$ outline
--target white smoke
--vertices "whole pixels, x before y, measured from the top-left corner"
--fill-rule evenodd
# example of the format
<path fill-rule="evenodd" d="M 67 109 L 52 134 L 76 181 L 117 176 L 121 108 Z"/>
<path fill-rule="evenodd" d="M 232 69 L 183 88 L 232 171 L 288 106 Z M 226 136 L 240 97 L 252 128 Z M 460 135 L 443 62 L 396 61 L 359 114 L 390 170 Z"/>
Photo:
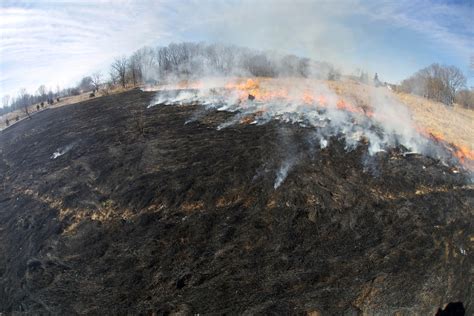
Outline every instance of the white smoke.
<path fill-rule="evenodd" d="M 433 150 L 433 142 L 418 132 L 407 108 L 399 102 L 395 98 L 388 89 L 370 87 L 370 101 L 371 108 L 365 112 L 361 107 L 353 106 L 340 106 L 341 98 L 322 81 L 292 78 L 288 79 L 273 79 L 260 82 L 258 91 L 278 91 L 282 88 L 286 89 L 284 97 L 275 97 L 251 100 L 247 98 L 246 90 L 241 91 L 235 88 L 227 89 L 230 78 L 213 78 L 209 80 L 201 79 L 199 89 L 169 91 L 168 88 L 158 92 L 150 106 L 157 104 L 199 104 L 201 109 L 186 122 L 197 120 L 210 110 L 226 111 L 235 113 L 231 118 L 217 126 L 218 131 L 239 124 L 265 124 L 272 120 L 278 121 L 289 124 L 297 124 L 303 127 L 314 129 L 317 140 L 311 142 L 322 148 L 328 147 L 330 138 L 336 137 L 344 140 L 346 151 L 354 150 L 363 141 L 367 143 L 369 156 L 397 147 L 403 146 L 405 152 L 414 152 L 442 159 L 443 151 L 439 150 Z M 273 187 L 277 188 L 282 184 L 291 168 L 298 162 L 294 159 L 283 159 Z M 311 102 L 303 101 L 304 95 L 309 93 L 314 98 Z M 349 104 L 356 104 L 352 100 L 344 99 Z M 323 96 L 325 101 L 318 100 L 318 96 Z"/>
<path fill-rule="evenodd" d="M 277 172 L 277 176 L 274 185 L 274 189 L 277 189 L 283 182 L 286 178 L 290 170 L 294 165 L 294 161 L 292 160 L 285 160 Z"/>
<path fill-rule="evenodd" d="M 74 144 L 70 144 L 64 147 L 60 148 L 59 148 L 51 155 L 50 159 L 56 159 L 61 156 L 65 154 L 71 150 L 74 146 Z"/>

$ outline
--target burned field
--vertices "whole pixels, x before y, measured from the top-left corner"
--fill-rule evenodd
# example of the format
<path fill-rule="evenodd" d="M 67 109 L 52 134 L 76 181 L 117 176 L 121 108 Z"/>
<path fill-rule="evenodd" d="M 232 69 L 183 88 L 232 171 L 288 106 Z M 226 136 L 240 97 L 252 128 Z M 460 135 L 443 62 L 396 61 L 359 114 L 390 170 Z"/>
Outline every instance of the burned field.
<path fill-rule="evenodd" d="M 134 91 L 44 111 L 0 133 L 0 176 L 2 180 L 0 199 L 0 312 L 20 312 L 66 314 L 128 313 L 239 314 L 296 314 L 318 311 L 325 315 L 356 315 L 361 312 L 384 314 L 433 314 L 446 303 L 461 301 L 472 313 L 472 236 L 473 190 L 467 174 L 433 159 L 419 155 L 403 155 L 398 149 L 368 157 L 366 143 L 350 151 L 344 150 L 344 141 L 333 137 L 325 149 L 310 141 L 312 129 L 275 121 L 263 125 L 239 124 L 218 130 L 218 126 L 233 116 L 230 112 L 210 110 L 204 113 L 198 104 L 147 107 L 155 93 Z M 299 159 L 277 187 L 276 180 L 291 157 Z"/>

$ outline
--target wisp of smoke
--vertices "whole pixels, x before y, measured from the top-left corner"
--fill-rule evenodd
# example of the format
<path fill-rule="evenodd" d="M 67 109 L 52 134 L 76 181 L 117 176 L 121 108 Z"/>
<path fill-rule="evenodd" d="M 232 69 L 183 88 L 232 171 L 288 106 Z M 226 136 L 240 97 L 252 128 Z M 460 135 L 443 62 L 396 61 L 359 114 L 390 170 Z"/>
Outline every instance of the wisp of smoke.
<path fill-rule="evenodd" d="M 70 144 L 64 147 L 60 148 L 59 148 L 51 155 L 50 159 L 56 159 L 61 156 L 65 154 L 73 148 L 75 146 L 72 144 Z"/>
<path fill-rule="evenodd" d="M 414 152 L 438 158 L 448 158 L 446 152 L 435 147 L 430 139 L 419 133 L 411 119 L 408 109 L 394 98 L 387 89 L 371 87 L 371 108 L 364 109 L 344 100 L 328 87 L 324 81 L 292 78 L 284 79 L 251 79 L 245 80 L 225 78 L 200 79 L 197 89 L 168 90 L 176 87 L 168 87 L 158 92 L 150 106 L 171 104 L 176 105 L 193 103 L 198 104 L 203 108 L 190 120 L 195 120 L 208 110 L 227 111 L 235 113 L 230 119 L 217 126 L 218 131 L 239 124 L 265 124 L 272 120 L 314 129 L 320 148 L 328 147 L 328 140 L 334 137 L 345 140 L 346 151 L 354 150 L 361 142 L 367 143 L 369 156 L 398 146 L 408 152 Z M 288 173 L 295 164 L 295 160 L 285 159 L 278 170 L 274 185 L 277 189 L 285 179 Z"/>
<path fill-rule="evenodd" d="M 283 182 L 286 178 L 291 168 L 293 167 L 294 163 L 292 160 L 285 160 L 277 172 L 277 176 L 275 180 L 274 187 L 274 189 L 277 189 Z"/>

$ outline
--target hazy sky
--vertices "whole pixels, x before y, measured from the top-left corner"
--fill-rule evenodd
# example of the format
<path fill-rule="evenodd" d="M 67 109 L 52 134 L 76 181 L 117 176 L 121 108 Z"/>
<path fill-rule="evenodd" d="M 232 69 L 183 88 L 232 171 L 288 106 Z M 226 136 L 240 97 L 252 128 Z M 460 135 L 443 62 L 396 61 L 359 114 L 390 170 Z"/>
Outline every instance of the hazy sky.
<path fill-rule="evenodd" d="M 474 69 L 469 64 L 474 62 L 474 0 L 458 1 L 385 1 L 340 0 L 310 1 L 295 0 L 211 1 L 206 0 L 184 1 L 177 0 L 133 1 L 0 1 L 0 96 L 7 93 L 16 96 L 18 89 L 25 86 L 32 94 L 41 83 L 53 88 L 74 85 L 83 76 L 98 70 L 106 71 L 114 57 L 130 53 L 144 45 L 161 46 L 172 42 L 191 41 L 221 42 L 261 49 L 271 49 L 333 62 L 346 72 L 359 67 L 378 73 L 382 80 L 398 82 L 417 70 L 434 62 L 456 65 L 469 77 L 469 85 L 474 85 Z"/>

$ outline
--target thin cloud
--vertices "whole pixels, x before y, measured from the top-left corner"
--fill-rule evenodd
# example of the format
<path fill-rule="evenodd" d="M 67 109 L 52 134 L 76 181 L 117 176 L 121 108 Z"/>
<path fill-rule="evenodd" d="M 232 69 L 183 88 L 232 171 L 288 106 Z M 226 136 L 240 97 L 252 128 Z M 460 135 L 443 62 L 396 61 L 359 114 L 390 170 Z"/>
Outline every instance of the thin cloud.
<path fill-rule="evenodd" d="M 359 7 L 360 11 L 373 20 L 386 22 L 399 27 L 407 28 L 425 36 L 442 49 L 448 51 L 453 51 L 467 60 L 467 57 L 474 52 L 474 23 L 472 19 L 474 15 L 474 5 L 448 5 L 444 3 L 429 1 L 398 1 L 396 2 L 385 2 L 365 7 Z"/>
<path fill-rule="evenodd" d="M 141 3 L 125 2 L 105 2 L 101 3 L 83 2 L 54 2 L 54 4 L 30 4 L 11 7 L 0 7 L 0 70 L 1 74 L 0 87 L 0 94 L 8 93 L 14 95 L 20 87 L 25 87 L 32 92 L 41 84 L 54 87 L 74 84 L 82 76 L 112 62 L 113 57 L 129 53 L 143 45 L 152 45 L 169 34 L 163 27 L 163 20 L 159 18 L 161 2 L 153 2 L 153 10 Z"/>
<path fill-rule="evenodd" d="M 190 1 L 92 1 L 16 2 L 0 5 L 0 94 L 7 93 L 14 94 L 23 85 L 33 92 L 41 83 L 52 86 L 74 84 L 83 76 L 109 65 L 115 56 L 127 54 L 145 45 L 165 45 L 173 41 L 216 41 L 262 49 L 272 49 L 332 62 L 346 69 L 357 66 L 385 70 L 387 79 L 398 80 L 417 70 L 418 63 L 398 60 L 387 63 L 393 53 L 391 46 L 398 38 L 378 40 L 376 34 L 383 25 L 389 37 L 395 28 L 402 28 L 421 35 L 425 41 L 414 47 L 406 47 L 407 55 L 415 56 L 420 49 L 430 50 L 425 43 L 432 43 L 437 50 L 444 51 L 447 58 L 458 57 L 451 62 L 458 65 L 465 59 L 465 64 L 469 64 L 469 55 L 473 54 L 473 37 L 472 6 L 460 6 L 428 1 L 361 1 L 357 0 L 316 2 L 312 1 L 265 1 L 261 0 L 221 1 L 214 0 Z M 365 47 L 377 47 L 377 55 Z"/>

